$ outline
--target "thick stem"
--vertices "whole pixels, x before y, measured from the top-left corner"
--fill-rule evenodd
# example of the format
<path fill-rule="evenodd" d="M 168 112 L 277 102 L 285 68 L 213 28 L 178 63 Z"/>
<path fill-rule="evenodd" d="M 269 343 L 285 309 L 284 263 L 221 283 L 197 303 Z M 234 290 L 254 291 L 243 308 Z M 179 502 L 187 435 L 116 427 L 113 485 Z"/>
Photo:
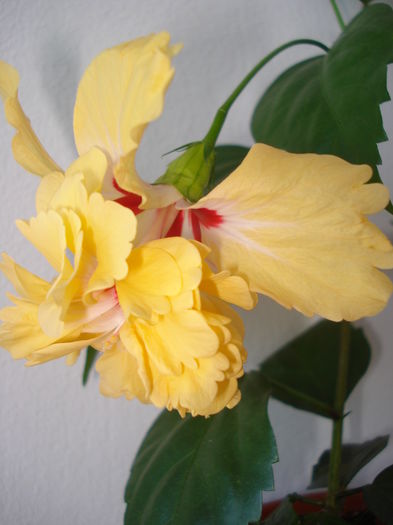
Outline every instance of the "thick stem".
<path fill-rule="evenodd" d="M 330 0 L 330 2 L 334 11 L 338 22 L 342 31 L 343 30 L 345 29 L 345 23 L 342 16 L 340 11 L 336 2 L 336 0 Z"/>
<path fill-rule="evenodd" d="M 335 401 L 335 411 L 340 414 L 340 418 L 333 422 L 332 440 L 329 469 L 328 491 L 327 504 L 329 508 L 336 508 L 336 503 L 337 495 L 340 490 L 340 474 L 342 447 L 342 440 L 344 413 L 344 408 L 346 396 L 350 350 L 350 324 L 344 320 L 341 325 L 340 350 L 339 357 Z"/>
<path fill-rule="evenodd" d="M 261 60 L 246 76 L 236 88 L 224 103 L 218 110 L 211 126 L 204 140 L 206 156 L 208 156 L 213 149 L 226 118 L 228 112 L 232 105 L 244 89 L 256 74 L 271 60 L 277 55 L 286 49 L 297 45 L 306 44 L 316 46 L 325 51 L 326 52 L 330 50 L 325 45 L 318 41 L 310 39 L 298 39 L 289 42 L 278 47 Z"/>

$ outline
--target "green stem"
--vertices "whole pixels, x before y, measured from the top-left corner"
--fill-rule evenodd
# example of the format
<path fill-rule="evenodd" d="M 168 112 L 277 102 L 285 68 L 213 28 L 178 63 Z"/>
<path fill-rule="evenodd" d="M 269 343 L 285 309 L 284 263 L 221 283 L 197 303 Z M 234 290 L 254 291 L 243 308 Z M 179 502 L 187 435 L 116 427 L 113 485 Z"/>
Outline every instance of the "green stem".
<path fill-rule="evenodd" d="M 342 31 L 343 30 L 345 29 L 345 23 L 342 16 L 340 11 L 336 2 L 336 0 L 330 0 L 331 5 L 334 11 L 338 22 Z"/>
<path fill-rule="evenodd" d="M 350 324 L 344 320 L 341 325 L 340 350 L 338 366 L 335 401 L 335 410 L 341 417 L 333 422 L 332 441 L 329 468 L 328 490 L 327 505 L 331 508 L 336 508 L 336 503 L 337 495 L 340 490 L 340 475 L 342 448 L 342 439 L 344 415 L 344 410 L 347 388 L 348 373 L 350 350 Z"/>
<path fill-rule="evenodd" d="M 224 103 L 218 110 L 211 126 L 204 140 L 206 158 L 213 149 L 217 140 L 219 134 L 222 128 L 229 110 L 235 101 L 244 89 L 257 73 L 271 60 L 280 53 L 288 48 L 298 45 L 305 44 L 312 45 L 318 47 L 326 52 L 330 49 L 320 42 L 312 39 L 298 39 L 286 43 L 278 47 L 261 60 L 246 76 L 240 83 Z"/>

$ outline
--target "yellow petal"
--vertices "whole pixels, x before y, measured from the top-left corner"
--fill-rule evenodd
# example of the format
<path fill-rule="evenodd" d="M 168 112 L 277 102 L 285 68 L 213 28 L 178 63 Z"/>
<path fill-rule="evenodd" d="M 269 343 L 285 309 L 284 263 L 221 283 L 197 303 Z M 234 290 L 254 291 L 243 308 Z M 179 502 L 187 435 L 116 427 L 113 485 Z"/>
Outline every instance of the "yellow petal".
<path fill-rule="evenodd" d="M 66 242 L 66 235 L 64 223 L 60 215 L 52 210 L 46 213 L 42 212 L 28 221 L 19 220 L 15 222 L 21 232 L 46 258 L 51 265 L 58 273 L 62 273 L 65 265 L 71 269 L 70 262 L 65 258 Z"/>
<path fill-rule="evenodd" d="M 134 214 L 129 210 L 114 202 L 104 200 L 100 194 L 95 193 L 90 196 L 86 216 L 87 223 L 89 227 L 85 240 L 86 244 L 84 248 L 89 252 L 95 254 L 97 261 L 97 266 L 90 280 L 86 293 L 113 286 L 115 279 L 120 280 L 127 276 L 128 266 L 126 261 L 132 246 L 131 242 L 135 236 L 136 228 L 136 220 Z"/>
<path fill-rule="evenodd" d="M 77 210 L 84 210 L 87 200 L 87 196 L 94 192 L 100 192 L 107 169 L 107 160 L 105 155 L 97 148 L 93 148 L 84 155 L 80 157 L 70 165 L 65 174 L 58 172 L 54 172 L 43 177 L 36 194 L 36 204 L 37 212 L 43 211 L 47 211 L 50 207 L 54 209 L 65 207 L 72 207 Z"/>
<path fill-rule="evenodd" d="M 77 212 L 84 212 L 87 205 L 87 192 L 83 182 L 84 178 L 81 173 L 75 173 L 64 177 L 56 191 L 52 195 L 46 205 L 46 209 L 60 210 L 63 208 L 69 208 Z M 54 188 L 54 177 L 57 178 L 57 174 L 51 174 L 44 178 L 39 188 L 40 192 L 39 196 L 41 207 L 45 207 L 43 200 L 43 194 L 50 184 Z M 49 197 L 48 192 L 45 196 Z M 49 184 L 46 182 L 49 178 Z M 44 187 L 40 190 L 41 186 L 45 186 Z"/>
<path fill-rule="evenodd" d="M 47 282 L 18 265 L 11 257 L 4 253 L 3 255 L 3 259 L 0 263 L 0 269 L 11 282 L 18 293 L 23 297 L 38 303 L 44 299 L 48 291 L 50 286 Z"/>
<path fill-rule="evenodd" d="M 257 303 L 257 296 L 255 293 L 251 292 L 246 281 L 241 276 L 231 275 L 229 271 L 224 271 L 214 274 L 206 264 L 204 266 L 204 277 L 201 283 L 200 290 L 206 293 L 217 297 L 248 310 L 253 309 Z"/>
<path fill-rule="evenodd" d="M 59 339 L 52 338 L 44 333 L 41 328 L 38 321 L 38 305 L 26 300 L 18 299 L 13 299 L 17 306 L 3 308 L 0 312 L 0 318 L 3 322 L 0 328 L 0 345 L 10 352 L 14 359 L 27 358 L 29 366 L 41 363 L 67 355 L 84 348 L 88 345 L 96 342 L 100 338 L 95 334 L 81 334 L 77 331 Z"/>
<path fill-rule="evenodd" d="M 202 257 L 200 247 L 201 246 L 180 237 L 168 237 L 170 238 L 159 239 L 148 243 L 148 247 L 155 247 L 166 251 L 172 256 L 179 268 L 182 278 L 182 287 L 181 289 L 183 292 L 195 289 L 200 283 L 202 275 Z"/>
<path fill-rule="evenodd" d="M 210 327 L 201 313 L 194 310 L 187 310 L 182 312 L 174 312 L 161 317 L 157 324 L 145 323 L 141 321 L 137 326 L 137 330 L 146 347 L 149 357 L 161 374 L 179 375 L 183 369 L 183 364 L 190 368 L 197 368 L 197 358 L 214 355 L 218 351 L 219 340 L 214 330 Z"/>
<path fill-rule="evenodd" d="M 247 279 L 252 290 L 268 295 L 286 307 L 296 309 L 307 315 L 318 314 L 335 321 L 343 319 L 352 320 L 376 314 L 383 309 L 392 292 L 392 282 L 376 268 L 393 268 L 393 248 L 388 240 L 363 214 L 384 209 L 388 201 L 388 191 L 379 184 L 363 185 L 372 176 L 370 167 L 352 165 L 337 157 L 311 154 L 295 155 L 261 144 L 254 146 L 237 170 L 193 207 L 214 209 L 222 221 L 215 227 L 202 227 L 202 241 L 213 249 L 213 259 L 220 269 L 226 269 Z"/>
<path fill-rule="evenodd" d="M 115 169 L 117 182 L 124 189 L 142 196 L 142 203 L 145 203 L 149 196 L 154 202 L 154 207 L 162 206 L 179 198 L 179 194 L 175 188 L 168 186 L 151 186 L 141 180 L 137 175 L 134 164 L 134 157 L 147 124 L 159 117 L 162 112 L 165 92 L 174 74 L 170 59 L 180 49 L 169 44 L 170 36 L 165 32 L 134 40 L 107 50 L 96 57 L 86 70 L 78 88 L 74 112 L 74 132 L 76 144 L 79 154 L 85 154 L 91 147 L 98 146 L 111 158 Z"/>
<path fill-rule="evenodd" d="M 123 345 L 120 341 L 110 349 L 105 351 L 99 358 L 96 364 L 96 369 L 100 376 L 100 391 L 103 395 L 111 397 L 119 397 L 123 395 L 128 399 L 132 399 L 133 397 L 137 397 L 143 402 L 148 402 L 148 393 L 138 374 L 138 364 L 137 360 Z"/>
<path fill-rule="evenodd" d="M 99 148 L 92 148 L 73 162 L 66 171 L 66 177 L 76 174 L 83 174 L 84 184 L 89 195 L 94 192 L 100 192 L 102 187 L 103 181 L 108 168 L 108 162 L 104 153 Z"/>
<path fill-rule="evenodd" d="M 35 174 L 42 176 L 54 171 L 62 171 L 44 149 L 34 132 L 30 124 L 29 120 L 24 113 L 18 99 L 18 95 L 19 75 L 15 68 L 0 60 L 0 95 L 4 103 L 5 113 L 6 118 L 10 125 L 14 127 L 17 131 L 12 142 L 12 147 L 15 160 L 27 170 Z"/>
<path fill-rule="evenodd" d="M 64 182 L 64 174 L 61 172 L 52 172 L 42 178 L 37 190 L 35 199 L 36 205 L 36 209 L 38 213 L 48 211 L 51 202 L 54 196 Z"/>
<path fill-rule="evenodd" d="M 134 249 L 131 253 L 128 259 L 129 272 L 125 279 L 117 282 L 116 287 L 120 303 L 127 317 L 129 314 L 150 318 L 153 311 L 162 314 L 166 313 L 170 311 L 170 303 L 167 296 L 175 296 L 180 293 L 182 286 L 182 277 L 179 268 L 174 259 L 169 253 L 162 249 L 148 245 Z"/>

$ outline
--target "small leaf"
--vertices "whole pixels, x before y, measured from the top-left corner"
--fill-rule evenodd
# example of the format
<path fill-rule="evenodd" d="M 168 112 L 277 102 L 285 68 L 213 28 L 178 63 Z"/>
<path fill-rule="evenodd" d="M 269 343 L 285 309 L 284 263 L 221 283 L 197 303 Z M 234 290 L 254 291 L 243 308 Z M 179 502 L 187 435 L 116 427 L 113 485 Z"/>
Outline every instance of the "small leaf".
<path fill-rule="evenodd" d="M 220 413 L 209 418 L 198 417 L 181 419 L 177 413 L 164 411 L 150 429 L 136 457 L 126 489 L 125 498 L 127 504 L 124 525 L 203 525 L 209 523 L 217 525 L 234 525 L 245 524 L 260 517 L 262 505 L 262 491 L 273 489 L 272 463 L 277 461 L 276 444 L 267 414 L 267 405 L 270 391 L 268 386 L 256 371 L 245 376 L 241 383 L 242 399 L 237 407 L 231 410 L 226 409 Z"/>
<path fill-rule="evenodd" d="M 285 403 L 300 409 L 310 411 L 323 416 L 335 418 L 334 404 L 336 387 L 336 374 L 337 376 L 341 324 L 328 321 L 323 321 L 315 325 L 279 350 L 262 363 L 261 370 L 266 379 L 271 383 L 273 396 Z M 371 353 L 369 345 L 361 329 L 357 329 L 351 326 L 349 370 L 347 385 L 347 398 L 368 367 Z"/>
<path fill-rule="evenodd" d="M 289 499 L 287 498 L 282 501 L 282 502 L 278 508 L 265 520 L 263 521 L 263 525 L 299 525 L 300 521 L 297 515 L 293 509 L 293 507 Z"/>
<path fill-rule="evenodd" d="M 387 65 L 393 61 L 393 9 L 387 5 L 379 3 L 361 11 L 346 28 L 327 54 L 303 61 L 291 67 L 275 80 L 262 97 L 257 105 L 252 120 L 252 132 L 255 140 L 296 153 L 317 153 L 334 154 L 356 164 L 370 164 L 374 171 L 373 181 L 381 180 L 376 167 L 381 161 L 377 144 L 388 139 L 383 127 L 380 104 L 390 99 L 386 86 Z"/>
<path fill-rule="evenodd" d="M 86 350 L 86 355 L 84 368 L 83 372 L 82 381 L 83 386 L 85 386 L 88 380 L 89 375 L 94 363 L 97 358 L 99 354 L 99 352 L 92 347 L 90 345 Z"/>
<path fill-rule="evenodd" d="M 249 148 L 237 145 L 220 145 L 215 148 L 215 154 L 216 154 L 214 170 L 211 175 L 207 191 L 211 190 L 221 182 L 238 167 L 248 153 Z"/>
<path fill-rule="evenodd" d="M 364 499 L 368 509 L 374 513 L 385 525 L 393 525 L 393 464 L 379 474 L 371 485 L 366 486 L 363 490 Z"/>
<path fill-rule="evenodd" d="M 345 488 L 357 473 L 375 457 L 386 447 L 389 440 L 389 435 L 378 437 L 361 444 L 345 444 L 342 448 L 342 457 L 340 471 L 340 487 Z M 317 464 L 313 467 L 312 480 L 309 489 L 323 488 L 328 486 L 328 478 L 330 455 L 330 450 L 326 450 L 320 457 Z"/>

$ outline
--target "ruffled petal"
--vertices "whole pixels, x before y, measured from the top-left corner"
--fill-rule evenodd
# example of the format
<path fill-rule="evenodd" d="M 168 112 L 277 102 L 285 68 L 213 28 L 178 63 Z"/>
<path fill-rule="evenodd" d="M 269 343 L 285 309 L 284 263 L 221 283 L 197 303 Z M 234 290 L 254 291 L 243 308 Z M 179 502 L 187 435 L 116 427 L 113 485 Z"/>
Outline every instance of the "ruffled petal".
<path fill-rule="evenodd" d="M 104 200 L 100 194 L 95 193 L 90 196 L 86 213 L 86 221 L 89 226 L 85 240 L 84 250 L 95 254 L 97 261 L 97 265 L 90 279 L 86 293 L 90 293 L 96 290 L 112 287 L 116 279 L 121 280 L 128 274 L 127 258 L 132 248 L 132 241 L 136 232 L 136 220 L 134 214 L 129 210 L 116 203 Z"/>
<path fill-rule="evenodd" d="M 9 124 L 15 128 L 17 132 L 12 141 L 12 148 L 15 159 L 21 166 L 32 173 L 42 176 L 54 171 L 62 171 L 45 150 L 31 127 L 30 122 L 23 111 L 18 99 L 18 95 L 19 75 L 16 69 L 4 62 L 0 60 L 0 95 L 4 103 L 5 113 L 6 118 Z"/>
<path fill-rule="evenodd" d="M 43 254 L 51 265 L 58 273 L 62 273 L 66 264 L 68 271 L 72 270 L 71 264 L 65 256 L 66 244 L 66 233 L 64 224 L 60 215 L 53 210 L 50 210 L 46 213 L 42 212 L 28 221 L 19 220 L 15 223 L 23 235 L 34 245 L 37 250 Z"/>
<path fill-rule="evenodd" d="M 118 342 L 110 349 L 105 351 L 98 359 L 96 365 L 96 369 L 100 376 L 100 391 L 103 395 L 116 398 L 116 397 L 125 396 L 127 400 L 136 397 L 141 401 L 146 403 L 149 399 L 145 386 L 139 375 L 140 368 L 137 360 L 126 348 L 119 339 Z"/>
<path fill-rule="evenodd" d="M 253 309 L 257 303 L 257 296 L 255 293 L 251 292 L 247 283 L 242 277 L 235 275 L 231 275 L 229 271 L 224 271 L 214 274 L 210 269 L 206 263 L 204 266 L 204 278 L 201 284 L 200 289 L 201 291 L 241 307 L 247 310 Z"/>
<path fill-rule="evenodd" d="M 179 198 L 179 194 L 175 188 L 168 186 L 152 186 L 142 181 L 135 170 L 134 157 L 147 124 L 159 117 L 162 112 L 165 92 L 175 73 L 170 60 L 179 50 L 179 46 L 170 46 L 170 34 L 164 32 L 128 42 L 105 51 L 96 57 L 88 67 L 79 85 L 74 110 L 74 132 L 76 145 L 80 155 L 85 154 L 91 147 L 98 146 L 111 158 L 115 177 L 119 185 L 125 190 L 142 196 L 142 206 L 149 198 L 153 201 L 151 207 L 163 206 Z"/>
<path fill-rule="evenodd" d="M 30 272 L 19 265 L 10 257 L 4 253 L 2 255 L 3 259 L 0 263 L 0 269 L 12 284 L 19 295 L 24 298 L 38 303 L 44 299 L 50 287 L 50 284 Z"/>
<path fill-rule="evenodd" d="M 105 154 L 97 148 L 93 148 L 84 155 L 75 160 L 69 167 L 65 173 L 55 172 L 49 174 L 43 178 L 38 188 L 36 195 L 36 204 L 37 212 L 46 211 L 50 208 L 56 209 L 64 207 L 72 207 L 75 209 L 84 211 L 87 201 L 87 196 L 95 192 L 100 192 L 102 187 L 103 181 L 108 167 L 108 163 Z"/>
<path fill-rule="evenodd" d="M 388 202 L 388 190 L 379 184 L 364 185 L 372 175 L 369 166 L 356 166 L 334 156 L 308 154 L 296 155 L 260 144 L 254 146 L 240 166 L 226 179 L 191 208 L 210 219 L 200 223 L 202 241 L 213 250 L 212 257 L 217 267 L 240 275 L 249 281 L 252 290 L 268 295 L 287 308 L 294 308 L 309 316 L 315 313 L 335 321 L 343 319 L 354 320 L 364 316 L 374 315 L 383 309 L 392 292 L 392 282 L 376 268 L 393 268 L 393 247 L 380 230 L 366 219 L 365 214 L 382 210 Z"/>
<path fill-rule="evenodd" d="M 172 256 L 164 250 L 157 247 L 152 247 L 146 246 L 137 248 L 132 251 L 128 259 L 129 271 L 127 277 L 123 280 L 117 282 L 116 287 L 120 303 L 124 311 L 126 316 L 132 315 L 146 318 L 150 318 L 154 312 L 164 314 L 170 312 L 170 303 L 167 296 L 174 296 L 180 293 L 182 285 L 182 280 L 179 268 Z"/>

